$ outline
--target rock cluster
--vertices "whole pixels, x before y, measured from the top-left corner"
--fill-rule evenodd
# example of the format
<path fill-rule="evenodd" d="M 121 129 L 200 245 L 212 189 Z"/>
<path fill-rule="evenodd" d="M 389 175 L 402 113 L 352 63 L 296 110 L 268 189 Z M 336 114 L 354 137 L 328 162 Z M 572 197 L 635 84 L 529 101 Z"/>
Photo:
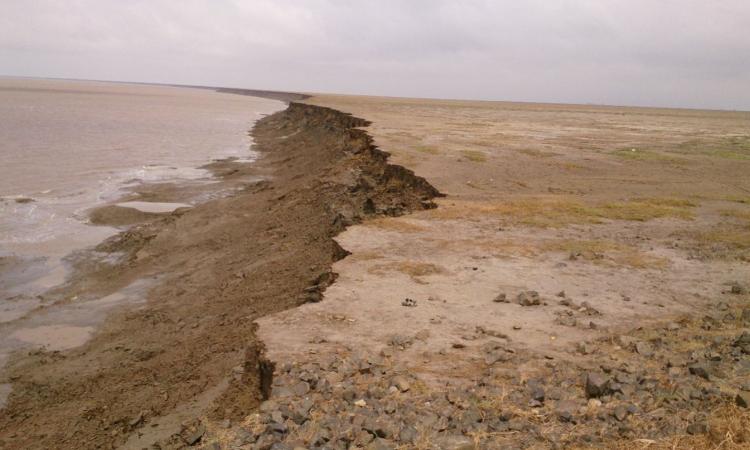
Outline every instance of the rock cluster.
<path fill-rule="evenodd" d="M 483 367 L 475 375 L 438 384 L 425 382 L 417 372 L 398 363 L 390 346 L 381 352 L 359 353 L 343 346 L 336 353 L 318 354 L 306 360 L 277 366 L 271 397 L 246 422 L 226 432 L 202 437 L 209 448 L 272 449 L 383 449 L 412 448 L 455 449 L 544 447 L 562 448 L 573 444 L 595 446 L 620 440 L 665 438 L 685 434 L 697 439 L 729 432 L 711 420 L 710 412 L 722 408 L 736 408 L 747 422 L 750 399 L 750 334 L 743 310 L 730 309 L 700 319 L 671 322 L 656 328 L 635 330 L 625 335 L 605 336 L 593 343 L 580 343 L 574 362 L 516 351 L 504 341 L 492 341 L 484 345 Z M 731 430 L 733 442 L 750 444 L 750 426 Z"/>

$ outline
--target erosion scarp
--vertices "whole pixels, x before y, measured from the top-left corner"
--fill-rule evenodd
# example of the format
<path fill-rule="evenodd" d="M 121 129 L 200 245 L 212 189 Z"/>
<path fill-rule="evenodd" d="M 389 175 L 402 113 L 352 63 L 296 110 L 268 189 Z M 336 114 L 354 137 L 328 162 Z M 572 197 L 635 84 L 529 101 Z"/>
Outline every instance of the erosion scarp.
<path fill-rule="evenodd" d="M 255 318 L 322 298 L 320 292 L 336 278 L 330 265 L 347 254 L 332 238 L 348 225 L 376 215 L 400 215 L 416 209 L 431 208 L 438 191 L 410 171 L 387 163 L 388 154 L 377 149 L 364 131 L 356 129 L 368 122 L 331 109 L 292 102 L 286 110 L 260 120 L 252 132 L 262 159 L 253 164 L 221 163 L 222 177 L 248 181 L 236 195 L 206 202 L 196 207 L 153 218 L 106 241 L 94 249 L 97 254 L 118 254 L 118 258 L 94 264 L 79 264 L 78 271 L 58 294 L 64 304 L 113 292 L 139 279 L 150 278 L 154 283 L 143 306 L 113 314 L 84 346 L 62 352 L 40 350 L 15 356 L 1 377 L 14 386 L 0 420 L 0 448 L 84 448 L 145 447 L 160 441 L 164 447 L 185 445 L 185 438 L 175 435 L 182 423 L 208 413 L 216 419 L 244 417 L 257 406 L 267 392 L 271 367 L 263 358 L 263 345 L 255 338 Z"/>

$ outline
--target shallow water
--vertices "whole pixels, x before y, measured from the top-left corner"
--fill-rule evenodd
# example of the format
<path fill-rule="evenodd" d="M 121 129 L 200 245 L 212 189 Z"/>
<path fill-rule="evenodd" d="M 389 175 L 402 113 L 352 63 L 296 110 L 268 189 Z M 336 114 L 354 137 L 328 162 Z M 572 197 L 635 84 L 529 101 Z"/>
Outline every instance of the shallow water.
<path fill-rule="evenodd" d="M 34 268 L 46 278 L 36 277 L 35 289 L 48 288 L 63 281 L 65 271 L 60 268 L 60 260 L 70 252 L 99 242 L 114 232 L 112 228 L 87 226 L 85 211 L 97 204 L 117 199 L 125 187 L 144 182 L 175 181 L 210 182 L 210 174 L 198 167 L 214 159 L 230 157 L 252 160 L 251 139 L 247 134 L 254 121 L 283 107 L 282 102 L 199 89 L 97 82 L 0 78 L 0 258 L 14 256 L 45 261 L 44 266 Z M 10 295 L 10 284 L 16 293 L 25 287 L 7 280 L 0 282 L 0 301 Z"/>
<path fill-rule="evenodd" d="M 210 172 L 199 167 L 215 159 L 231 157 L 246 161 L 254 160 L 248 131 L 256 120 L 283 108 L 282 102 L 199 89 L 92 82 L 0 78 L 0 367 L 13 352 L 30 347 L 43 347 L 49 350 L 63 350 L 83 344 L 110 310 L 126 304 L 135 305 L 144 300 L 148 280 L 141 280 L 124 290 L 99 299 L 69 299 L 68 304 L 48 305 L 38 295 L 64 281 L 67 272 L 63 261 L 68 254 L 97 244 L 118 230 L 114 228 L 88 225 L 86 211 L 99 204 L 117 202 L 127 188 L 150 182 L 213 183 Z M 130 201 L 120 205 L 149 212 L 169 212 L 191 204 Z M 8 386 L 0 385 L 0 410 L 8 391 Z M 197 204 L 201 197 L 190 201 Z"/>

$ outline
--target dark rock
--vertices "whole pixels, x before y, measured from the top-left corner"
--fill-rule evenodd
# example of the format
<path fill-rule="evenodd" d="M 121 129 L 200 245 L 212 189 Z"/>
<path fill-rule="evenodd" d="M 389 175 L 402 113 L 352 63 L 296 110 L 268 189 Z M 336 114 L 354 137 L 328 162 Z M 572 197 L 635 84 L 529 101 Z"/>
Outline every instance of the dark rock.
<path fill-rule="evenodd" d="M 294 385 L 292 389 L 293 393 L 297 396 L 304 396 L 308 393 L 310 392 L 310 384 L 304 381 L 303 381 Z"/>
<path fill-rule="evenodd" d="M 600 397 L 608 393 L 610 380 L 604 376 L 600 374 L 591 372 L 587 374 L 586 380 L 585 391 L 588 398 Z"/>
<path fill-rule="evenodd" d="M 570 400 L 562 400 L 557 403 L 555 407 L 555 413 L 558 417 L 560 419 L 564 421 L 572 422 L 574 417 L 577 412 L 579 407 L 576 401 Z"/>
<path fill-rule="evenodd" d="M 619 421 L 623 421 L 628 416 L 629 412 L 627 406 L 623 405 L 619 405 L 614 409 L 613 414 L 613 416 Z"/>
<path fill-rule="evenodd" d="M 191 446 L 197 444 L 201 439 L 207 430 L 203 424 L 199 424 L 193 431 L 186 434 L 184 439 L 187 444 Z"/>
<path fill-rule="evenodd" d="M 733 282 L 731 286 L 730 291 L 732 294 L 739 295 L 744 294 L 745 290 L 742 285 L 736 282 Z"/>
<path fill-rule="evenodd" d="M 504 293 L 499 293 L 493 300 L 493 302 L 500 303 L 508 303 L 507 295 Z"/>
<path fill-rule="evenodd" d="M 532 386 L 530 390 L 531 398 L 539 402 L 544 402 L 545 400 L 545 391 L 541 386 L 537 385 L 533 386 Z"/>
<path fill-rule="evenodd" d="M 401 303 L 402 306 L 409 307 L 416 307 L 417 305 L 417 301 L 410 298 L 405 298 Z"/>
<path fill-rule="evenodd" d="M 408 425 L 402 428 L 399 433 L 399 441 L 403 443 L 412 443 L 417 440 L 418 434 L 417 429 L 412 426 Z"/>
<path fill-rule="evenodd" d="M 519 293 L 517 297 L 517 303 L 523 306 L 534 306 L 542 304 L 538 291 L 524 291 Z"/>
<path fill-rule="evenodd" d="M 285 435 L 288 431 L 288 430 L 287 426 L 282 423 L 277 422 L 273 422 L 268 425 L 267 430 L 269 433 L 277 436 L 281 436 Z"/>
<path fill-rule="evenodd" d="M 690 366 L 689 367 L 689 372 L 693 375 L 698 376 L 704 379 L 708 380 L 710 376 L 709 375 L 708 368 L 703 364 L 695 364 Z"/>

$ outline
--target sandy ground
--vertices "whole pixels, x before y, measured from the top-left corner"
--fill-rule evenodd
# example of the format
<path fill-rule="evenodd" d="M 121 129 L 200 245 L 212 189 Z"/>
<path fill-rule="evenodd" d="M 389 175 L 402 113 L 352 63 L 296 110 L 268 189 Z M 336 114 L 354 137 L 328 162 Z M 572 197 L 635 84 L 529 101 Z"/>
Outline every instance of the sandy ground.
<path fill-rule="evenodd" d="M 316 95 L 307 102 L 339 109 L 373 120 L 370 131 L 377 145 L 393 154 L 392 160 L 412 168 L 449 196 L 438 201 L 439 209 L 352 227 L 336 239 L 353 254 L 333 267 L 341 276 L 325 294 L 324 301 L 264 318 L 259 331 L 273 358 L 280 360 L 310 350 L 310 342 L 321 336 L 336 344 L 345 342 L 377 351 L 388 344 L 390 337 L 424 329 L 427 336 L 401 355 L 405 363 L 438 379 L 462 375 L 480 355 L 479 347 L 470 345 L 478 326 L 510 336 L 514 342 L 536 352 L 560 354 L 574 349 L 576 344 L 599 335 L 691 312 L 710 310 L 716 294 L 733 282 L 750 280 L 750 229 L 750 142 L 748 113 L 478 102 L 457 102 Z M 587 302 L 602 314 L 572 327 L 559 319 L 566 307 L 556 304 L 561 290 L 577 303 Z M 528 309 L 512 302 L 520 291 L 537 290 L 548 306 Z M 493 303 L 497 294 L 505 294 L 511 303 Z M 418 307 L 404 308 L 401 302 L 410 297 Z M 468 349 L 451 349 L 458 341 L 470 344 Z M 292 327 L 296 333 L 278 332 Z"/>

